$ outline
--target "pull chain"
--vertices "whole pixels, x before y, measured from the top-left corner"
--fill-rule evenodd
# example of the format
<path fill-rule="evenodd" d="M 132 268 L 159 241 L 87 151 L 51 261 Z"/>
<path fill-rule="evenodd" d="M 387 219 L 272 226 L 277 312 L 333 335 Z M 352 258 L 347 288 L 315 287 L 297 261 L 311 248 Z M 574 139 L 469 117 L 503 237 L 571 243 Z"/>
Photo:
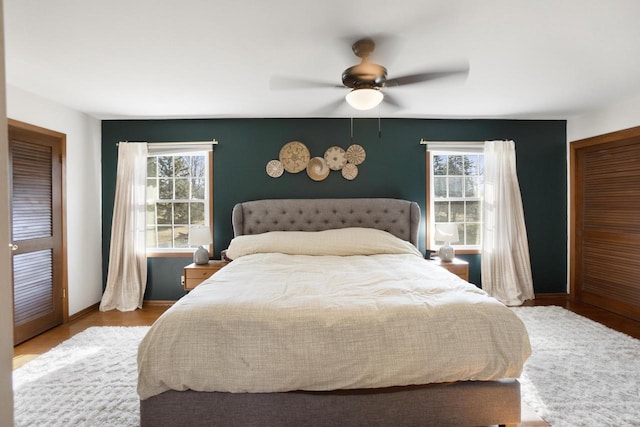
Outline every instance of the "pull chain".
<path fill-rule="evenodd" d="M 378 112 L 378 131 L 379 139 L 381 139 L 381 108 L 379 103 L 378 107 L 379 111 Z"/>
<path fill-rule="evenodd" d="M 350 143 L 353 144 L 353 117 L 351 117 L 350 120 Z"/>

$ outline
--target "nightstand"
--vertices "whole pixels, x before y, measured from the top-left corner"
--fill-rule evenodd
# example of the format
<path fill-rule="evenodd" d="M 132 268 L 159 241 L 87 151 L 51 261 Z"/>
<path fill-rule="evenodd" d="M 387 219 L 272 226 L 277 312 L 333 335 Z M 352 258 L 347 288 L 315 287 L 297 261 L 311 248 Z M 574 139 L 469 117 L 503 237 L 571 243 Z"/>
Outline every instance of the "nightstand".
<path fill-rule="evenodd" d="M 446 269 L 466 281 L 470 280 L 469 279 L 469 264 L 465 261 L 458 258 L 454 258 L 451 262 L 443 262 L 438 258 L 433 259 L 426 259 L 426 261 Z"/>
<path fill-rule="evenodd" d="M 198 265 L 194 263 L 188 265 L 184 267 L 184 290 L 191 290 L 225 266 L 227 262 L 220 260 L 210 260 L 208 264 Z"/>

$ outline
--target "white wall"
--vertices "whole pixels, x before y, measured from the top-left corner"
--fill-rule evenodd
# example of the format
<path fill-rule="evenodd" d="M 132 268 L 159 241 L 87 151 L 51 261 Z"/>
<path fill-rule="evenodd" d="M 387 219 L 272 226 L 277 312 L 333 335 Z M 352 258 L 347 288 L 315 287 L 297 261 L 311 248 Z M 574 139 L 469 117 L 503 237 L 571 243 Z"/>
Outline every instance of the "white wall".
<path fill-rule="evenodd" d="M 88 115 L 14 87 L 7 85 L 7 117 L 66 134 L 66 227 L 69 316 L 99 302 L 102 292 L 101 219 L 101 157 L 100 153 L 101 125 L 99 120 Z"/>
<path fill-rule="evenodd" d="M 622 101 L 607 107 L 576 117 L 572 118 L 567 121 L 567 138 L 568 142 L 634 127 L 640 126 L 640 95 L 636 97 Z"/>

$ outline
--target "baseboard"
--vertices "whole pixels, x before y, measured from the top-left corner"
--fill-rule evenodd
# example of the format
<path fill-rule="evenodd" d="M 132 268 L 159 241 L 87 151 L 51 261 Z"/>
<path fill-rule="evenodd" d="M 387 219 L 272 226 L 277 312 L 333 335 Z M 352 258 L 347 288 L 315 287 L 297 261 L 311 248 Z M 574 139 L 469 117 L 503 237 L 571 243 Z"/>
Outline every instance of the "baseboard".
<path fill-rule="evenodd" d="M 526 306 L 555 305 L 566 306 L 570 301 L 570 295 L 566 293 L 543 293 L 539 294 L 535 294 L 534 299 L 528 300 L 521 305 Z"/>
<path fill-rule="evenodd" d="M 177 301 L 171 300 L 144 300 L 143 303 L 143 308 L 146 306 L 171 306 Z"/>
<path fill-rule="evenodd" d="M 143 300 L 143 307 L 164 307 L 171 306 L 177 301 L 169 300 Z M 94 304 L 70 316 L 69 317 L 67 323 L 75 320 L 89 313 L 99 310 L 100 302 Z"/>
<path fill-rule="evenodd" d="M 70 316 L 69 317 L 67 322 L 70 322 L 75 320 L 91 312 L 98 310 L 99 308 L 100 303 L 98 302 L 84 309 L 77 312 Z"/>
<path fill-rule="evenodd" d="M 567 293 L 542 293 L 540 294 L 535 294 L 535 299 L 541 300 L 548 299 L 553 299 L 564 298 L 568 299 L 571 295 Z"/>

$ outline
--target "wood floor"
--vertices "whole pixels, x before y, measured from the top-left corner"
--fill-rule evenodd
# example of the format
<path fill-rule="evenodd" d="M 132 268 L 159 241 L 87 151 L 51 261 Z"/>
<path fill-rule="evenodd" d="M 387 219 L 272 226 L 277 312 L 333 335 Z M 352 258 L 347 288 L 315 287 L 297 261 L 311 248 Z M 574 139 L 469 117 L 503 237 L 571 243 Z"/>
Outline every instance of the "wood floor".
<path fill-rule="evenodd" d="M 612 329 L 619 331 L 640 340 L 640 322 L 616 314 L 589 304 L 572 301 L 565 295 L 538 295 L 535 300 L 525 302 L 524 306 L 532 306 L 555 305 L 563 307 L 575 313 L 605 325 Z"/>
<path fill-rule="evenodd" d="M 14 348 L 13 368 L 14 370 L 36 357 L 76 334 L 92 326 L 149 326 L 166 310 L 170 307 L 171 303 L 145 303 L 143 309 L 130 312 L 121 312 L 117 310 L 102 312 L 97 309 L 91 311 L 82 316 L 48 331 L 19 345 Z"/>
<path fill-rule="evenodd" d="M 14 348 L 13 369 L 17 368 L 41 354 L 49 350 L 63 341 L 91 326 L 140 326 L 151 325 L 164 311 L 170 307 L 170 303 L 145 303 L 144 308 L 133 312 L 120 312 L 116 310 L 105 312 L 93 310 L 63 325 L 57 327 L 19 345 Z M 574 302 L 565 295 L 538 295 L 535 300 L 526 302 L 525 306 L 555 305 L 560 306 L 619 331 L 640 339 L 640 322 L 629 319 L 587 304 Z M 539 427 L 548 425 L 542 420 L 529 408 L 524 405 L 521 427 Z"/>

